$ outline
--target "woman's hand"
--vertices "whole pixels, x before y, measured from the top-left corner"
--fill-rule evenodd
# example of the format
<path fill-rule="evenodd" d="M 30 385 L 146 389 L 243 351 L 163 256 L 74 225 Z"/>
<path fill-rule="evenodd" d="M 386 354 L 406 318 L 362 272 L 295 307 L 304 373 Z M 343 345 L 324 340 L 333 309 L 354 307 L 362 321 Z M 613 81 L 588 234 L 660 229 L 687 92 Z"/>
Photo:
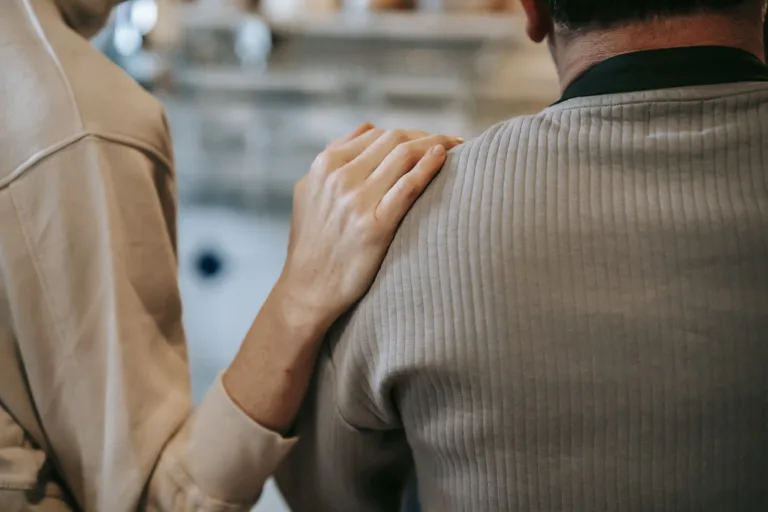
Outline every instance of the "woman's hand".
<path fill-rule="evenodd" d="M 314 162 L 308 175 L 300 181 L 295 190 L 293 218 L 287 260 L 278 286 L 296 307 L 296 312 L 325 329 L 365 293 L 371 284 L 402 219 L 443 165 L 448 150 L 462 142 L 459 138 L 416 131 L 392 130 L 387 132 L 366 123 L 345 139 L 334 142 Z"/>
<path fill-rule="evenodd" d="M 315 160 L 309 173 L 296 187 L 293 217 L 287 260 L 280 279 L 258 314 L 235 359 L 224 375 L 223 382 L 230 396 L 253 420 L 274 431 L 285 432 L 291 425 L 306 392 L 322 336 L 334 321 L 363 295 L 373 281 L 401 220 L 444 163 L 446 150 L 460 143 L 462 139 L 413 131 L 384 131 L 365 124 L 345 139 L 335 142 Z"/>

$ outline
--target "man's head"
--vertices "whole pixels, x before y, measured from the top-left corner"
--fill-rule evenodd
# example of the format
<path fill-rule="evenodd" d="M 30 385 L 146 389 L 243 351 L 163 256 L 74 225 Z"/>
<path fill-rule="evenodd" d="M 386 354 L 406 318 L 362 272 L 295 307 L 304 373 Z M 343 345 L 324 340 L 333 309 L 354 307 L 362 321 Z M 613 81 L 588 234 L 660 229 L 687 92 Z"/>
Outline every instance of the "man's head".
<path fill-rule="evenodd" d="M 95 35 L 106 23 L 113 8 L 124 0 L 54 0 L 70 26 L 84 36 L 89 38 Z"/>
<path fill-rule="evenodd" d="M 766 0 L 521 0 L 527 19 L 527 34 L 536 42 L 547 40 L 565 85 L 576 71 L 583 71 L 584 66 L 620 53 L 657 48 L 704 45 L 730 46 L 744 49 L 763 58 L 762 34 Z"/>
<path fill-rule="evenodd" d="M 660 17 L 685 16 L 702 13 L 718 13 L 725 14 L 738 8 L 746 3 L 754 3 L 754 0 L 545 0 L 554 22 L 572 30 L 595 28 L 607 28 L 617 25 L 638 22 Z"/>

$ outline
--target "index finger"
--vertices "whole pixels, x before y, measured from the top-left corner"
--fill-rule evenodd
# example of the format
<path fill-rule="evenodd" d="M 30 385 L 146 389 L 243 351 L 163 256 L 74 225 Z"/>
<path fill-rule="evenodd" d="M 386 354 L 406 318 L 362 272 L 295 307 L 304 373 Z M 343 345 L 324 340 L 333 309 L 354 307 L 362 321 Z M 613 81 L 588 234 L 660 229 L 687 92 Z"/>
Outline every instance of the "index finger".
<path fill-rule="evenodd" d="M 402 144 L 399 148 L 388 155 L 381 164 L 368 178 L 369 187 L 378 195 L 383 196 L 402 176 L 411 171 L 430 149 L 438 145 L 448 150 L 462 143 L 464 139 L 443 135 L 432 135 Z"/>
<path fill-rule="evenodd" d="M 374 128 L 373 124 L 369 122 L 365 122 L 357 127 L 354 131 L 344 137 L 337 139 L 333 140 L 327 147 L 327 149 L 336 149 L 354 140 L 360 136 Z"/>
<path fill-rule="evenodd" d="M 344 146 L 354 148 L 348 156 L 349 163 L 345 167 L 346 172 L 353 174 L 361 181 L 368 178 L 397 146 L 414 140 L 421 139 L 427 136 L 426 132 L 414 130 L 391 130 L 380 134 L 376 140 L 362 144 L 357 144 L 366 137 L 362 137 Z"/>

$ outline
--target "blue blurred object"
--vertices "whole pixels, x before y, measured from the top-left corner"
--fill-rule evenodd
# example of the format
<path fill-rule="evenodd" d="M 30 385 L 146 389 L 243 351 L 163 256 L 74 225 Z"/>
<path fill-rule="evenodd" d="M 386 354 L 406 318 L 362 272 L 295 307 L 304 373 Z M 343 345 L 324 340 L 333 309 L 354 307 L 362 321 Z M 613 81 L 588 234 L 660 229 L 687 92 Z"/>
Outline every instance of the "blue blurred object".
<path fill-rule="evenodd" d="M 224 267 L 223 257 L 219 253 L 212 249 L 204 249 L 196 256 L 195 267 L 198 273 L 203 279 L 208 280 L 216 278 L 221 274 Z"/>

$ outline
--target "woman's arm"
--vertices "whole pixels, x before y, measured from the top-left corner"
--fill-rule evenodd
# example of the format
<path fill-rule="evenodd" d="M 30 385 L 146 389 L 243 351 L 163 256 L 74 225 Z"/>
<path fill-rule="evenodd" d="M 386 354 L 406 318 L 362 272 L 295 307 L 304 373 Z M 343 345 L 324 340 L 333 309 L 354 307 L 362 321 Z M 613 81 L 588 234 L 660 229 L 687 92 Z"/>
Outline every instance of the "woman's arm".
<path fill-rule="evenodd" d="M 224 384 L 231 397 L 258 423 L 275 431 L 284 432 L 290 427 L 304 396 L 311 375 L 320 341 L 327 328 L 367 290 L 376 274 L 401 219 L 441 167 L 445 157 L 445 149 L 460 143 L 457 138 L 428 135 L 422 132 L 392 131 L 388 132 L 365 125 L 346 140 L 337 142 L 316 159 L 309 174 L 296 188 L 293 220 L 287 261 L 281 277 L 256 319 L 235 360 L 224 376 Z"/>

